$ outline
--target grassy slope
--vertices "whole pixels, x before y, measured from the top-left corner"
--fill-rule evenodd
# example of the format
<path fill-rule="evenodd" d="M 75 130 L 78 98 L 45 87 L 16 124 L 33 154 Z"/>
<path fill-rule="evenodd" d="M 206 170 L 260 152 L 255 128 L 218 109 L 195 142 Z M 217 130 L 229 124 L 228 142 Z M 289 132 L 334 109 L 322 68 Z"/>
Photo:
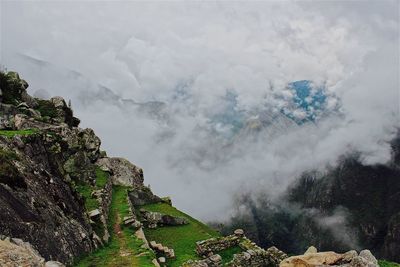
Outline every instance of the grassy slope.
<path fill-rule="evenodd" d="M 187 215 L 179 211 L 175 208 L 165 203 L 160 203 L 156 204 L 144 205 L 143 208 L 149 211 L 158 212 L 175 216 L 184 217 L 189 220 L 189 224 L 182 226 L 171 226 L 159 227 L 155 229 L 145 229 L 146 236 L 149 242 L 153 240 L 163 245 L 175 249 L 176 259 L 167 260 L 168 266 L 175 267 L 179 266 L 183 263 L 190 259 L 199 259 L 195 252 L 195 243 L 198 241 L 220 236 L 220 234 L 202 223 Z"/>
<path fill-rule="evenodd" d="M 113 195 L 110 213 L 109 227 L 111 235 L 111 241 L 105 247 L 101 248 L 80 261 L 76 266 L 83 267 L 94 267 L 117 266 L 135 266 L 146 267 L 155 266 L 150 262 L 154 257 L 148 250 L 141 248 L 143 242 L 134 236 L 134 231 L 132 227 L 126 227 L 121 224 L 122 217 L 129 215 L 129 206 L 127 200 L 127 188 L 120 186 L 115 186 L 113 189 Z"/>
<path fill-rule="evenodd" d="M 0 135 L 3 136 L 11 138 L 12 137 L 16 135 L 24 135 L 22 136 L 31 135 L 37 133 L 37 130 L 35 129 L 27 129 L 25 130 L 0 130 Z"/>
<path fill-rule="evenodd" d="M 85 206 L 87 211 L 91 211 L 95 209 L 99 208 L 99 204 L 97 200 L 93 196 L 92 198 L 92 193 L 94 190 L 98 190 L 103 188 L 106 184 L 109 177 L 109 174 L 98 167 L 96 169 L 96 181 L 95 186 L 85 183 L 79 183 L 75 188 L 79 194 L 83 196 L 85 200 Z"/>

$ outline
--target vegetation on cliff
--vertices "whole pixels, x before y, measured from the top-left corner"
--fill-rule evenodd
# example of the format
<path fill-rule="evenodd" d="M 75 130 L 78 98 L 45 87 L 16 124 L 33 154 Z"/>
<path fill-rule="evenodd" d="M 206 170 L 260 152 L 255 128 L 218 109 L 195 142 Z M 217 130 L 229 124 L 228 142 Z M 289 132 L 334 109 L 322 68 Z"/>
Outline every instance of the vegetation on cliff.
<path fill-rule="evenodd" d="M 113 186 L 112 202 L 110 207 L 109 222 L 108 226 L 111 234 L 111 238 L 108 244 L 79 261 L 75 266 L 83 267 L 130 266 L 147 267 L 154 266 L 152 262 L 154 256 L 149 249 L 142 248 L 143 242 L 136 237 L 133 229 L 122 224 L 122 218 L 129 215 L 129 205 L 127 201 L 127 192 L 128 188 L 121 186 Z"/>

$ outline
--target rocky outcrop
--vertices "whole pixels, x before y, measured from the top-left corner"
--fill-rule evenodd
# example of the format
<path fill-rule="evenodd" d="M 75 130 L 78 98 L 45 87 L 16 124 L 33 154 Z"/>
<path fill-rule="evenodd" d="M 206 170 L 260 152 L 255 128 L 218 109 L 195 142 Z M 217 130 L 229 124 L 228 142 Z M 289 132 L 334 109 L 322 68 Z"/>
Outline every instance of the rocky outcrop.
<path fill-rule="evenodd" d="M 297 256 L 293 256 L 285 259 L 280 263 L 279 267 L 303 267 L 332 266 L 355 267 L 379 267 L 378 262 L 369 250 L 362 250 L 359 255 L 356 251 L 350 251 L 343 254 L 336 253 L 332 251 L 326 252 L 316 252 L 314 247 L 313 249 L 309 250 L 308 249 L 304 255 Z"/>
<path fill-rule="evenodd" d="M 104 157 L 106 158 L 101 158 L 97 161 L 97 165 L 98 165 L 105 171 L 109 171 L 112 175 L 113 183 L 117 185 L 130 186 L 136 187 L 143 185 L 143 170 L 140 168 L 134 165 L 127 160 L 122 158 L 112 158 Z"/>
<path fill-rule="evenodd" d="M 140 212 L 142 216 L 143 220 L 146 224 L 148 228 L 152 228 L 153 229 L 164 225 L 169 226 L 173 226 L 184 225 L 189 223 L 187 219 L 185 218 L 168 215 L 157 212 L 152 212 L 142 209 L 141 208 Z"/>
<path fill-rule="evenodd" d="M 69 185 L 60 168 L 62 157 L 48 151 L 51 146 L 46 139 L 45 133 L 24 137 L 16 136 L 12 138 L 0 137 L 0 151 L 12 151 L 15 155 L 7 158 L 7 169 L 3 169 L 3 175 L 9 170 L 13 170 L 13 178 L 0 181 L 0 234 L 20 238 L 29 242 L 36 248 L 40 250 L 42 256 L 49 260 L 54 259 L 66 263 L 71 262 L 74 257 L 93 250 L 92 231 L 85 213 L 82 200 L 78 194 Z"/>
<path fill-rule="evenodd" d="M 55 260 L 68 264 L 81 255 L 92 251 L 98 244 L 85 207 L 85 200 L 76 189 L 76 184 L 95 184 L 96 176 L 94 163 L 99 156 L 100 140 L 91 129 L 82 129 L 75 127 L 79 121 L 73 117 L 72 111 L 61 97 L 52 98 L 51 100 L 33 99 L 26 93 L 27 83 L 16 74 L 12 72 L 0 73 L 0 86 L 1 90 L 0 105 L 1 129 L 13 130 L 15 135 L 6 136 L 0 135 L 0 234 L 14 238 L 19 238 L 29 243 L 47 260 Z"/>
<path fill-rule="evenodd" d="M 133 206 L 140 206 L 148 204 L 156 203 L 165 202 L 164 200 L 157 196 L 153 194 L 150 188 L 143 185 L 137 185 L 134 190 L 131 190 L 128 194 L 130 200 Z"/>
<path fill-rule="evenodd" d="M 46 262 L 45 259 L 40 256 L 39 252 L 34 249 L 29 243 L 17 238 L 4 238 L 4 240 L 0 239 L 0 266 L 17 267 L 21 266 L 40 267 L 65 267 L 62 263 L 54 261 L 50 261 Z"/>

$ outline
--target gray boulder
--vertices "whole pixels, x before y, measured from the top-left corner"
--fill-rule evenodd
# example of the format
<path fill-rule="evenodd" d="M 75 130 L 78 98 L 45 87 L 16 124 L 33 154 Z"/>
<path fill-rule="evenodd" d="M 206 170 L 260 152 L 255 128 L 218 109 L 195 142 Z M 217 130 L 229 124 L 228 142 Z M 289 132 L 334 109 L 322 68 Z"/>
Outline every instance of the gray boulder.
<path fill-rule="evenodd" d="M 131 163 L 127 160 L 123 158 L 111 158 L 105 157 L 107 158 L 101 158 L 95 163 L 100 167 L 105 169 L 106 168 L 112 172 L 112 176 L 111 177 L 115 185 L 131 186 L 135 187 L 143 185 L 143 170 Z"/>

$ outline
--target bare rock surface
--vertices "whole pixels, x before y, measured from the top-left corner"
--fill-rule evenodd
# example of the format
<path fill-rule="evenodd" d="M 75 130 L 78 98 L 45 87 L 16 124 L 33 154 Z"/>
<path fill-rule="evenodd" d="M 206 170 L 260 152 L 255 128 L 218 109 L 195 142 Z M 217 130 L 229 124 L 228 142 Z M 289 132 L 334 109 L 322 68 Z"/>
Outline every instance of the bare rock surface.
<path fill-rule="evenodd" d="M 137 186 L 143 184 L 143 170 L 131 163 L 127 160 L 123 158 L 112 158 L 104 157 L 106 158 L 101 158 L 97 161 L 97 165 L 99 165 L 102 169 L 111 171 L 113 182 L 114 184 L 128 186 Z"/>

